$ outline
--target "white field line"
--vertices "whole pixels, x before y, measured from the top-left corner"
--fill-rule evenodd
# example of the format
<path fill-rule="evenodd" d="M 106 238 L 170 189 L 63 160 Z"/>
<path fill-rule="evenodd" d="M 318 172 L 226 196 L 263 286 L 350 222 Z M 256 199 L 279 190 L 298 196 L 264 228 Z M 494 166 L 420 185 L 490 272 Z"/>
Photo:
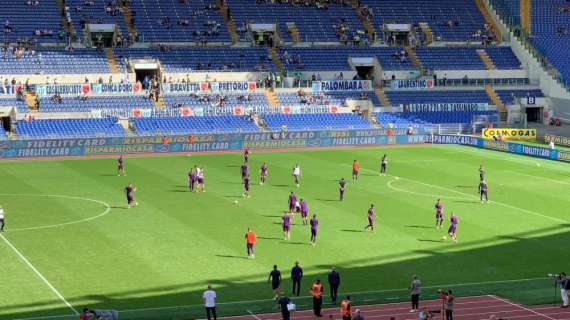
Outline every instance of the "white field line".
<path fill-rule="evenodd" d="M 551 320 L 558 320 L 556 319 L 544 314 L 525 307 L 523 306 L 495 296 L 493 295 L 489 295 L 489 297 L 491 297 L 499 301 L 501 301 L 510 305 L 515 306 L 521 309 L 532 313 L 539 316 L 544 317 Z"/>
<path fill-rule="evenodd" d="M 261 318 L 260 318 L 253 313 L 252 311 L 248 310 L 246 310 L 251 316 L 252 317 L 257 320 L 261 320 Z"/>
<path fill-rule="evenodd" d="M 523 176 L 529 177 L 535 179 L 540 179 L 551 182 L 560 184 L 569 185 L 570 185 L 570 182 L 557 180 L 543 177 L 539 176 L 535 176 L 533 175 L 520 172 L 511 170 L 503 170 L 508 173 L 512 173 Z"/>
<path fill-rule="evenodd" d="M 75 315 L 79 315 L 79 313 L 65 298 L 43 275 L 39 272 L 21 252 L 1 233 L 0 236 L 3 240 L 16 254 L 35 274 L 43 281 L 60 300 L 68 307 L 72 310 Z"/>

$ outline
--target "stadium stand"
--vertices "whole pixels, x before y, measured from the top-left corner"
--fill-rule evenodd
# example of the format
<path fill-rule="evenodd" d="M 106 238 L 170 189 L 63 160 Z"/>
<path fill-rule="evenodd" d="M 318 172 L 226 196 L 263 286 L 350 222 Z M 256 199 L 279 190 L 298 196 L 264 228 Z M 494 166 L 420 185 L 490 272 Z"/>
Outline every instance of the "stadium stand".
<path fill-rule="evenodd" d="M 492 104 L 492 102 L 487 94 L 484 90 L 442 90 L 420 91 L 392 91 L 386 90 L 386 94 L 393 105 L 416 103 L 420 104 L 423 103 L 487 103 Z"/>
<path fill-rule="evenodd" d="M 166 117 L 144 118 L 135 118 L 131 120 L 136 134 L 141 135 L 172 134 L 187 134 L 192 133 L 196 134 L 201 133 L 205 134 L 210 133 L 255 132 L 260 130 L 254 123 L 248 120 L 243 116 L 201 116 L 195 117 Z"/>
<path fill-rule="evenodd" d="M 126 37 L 128 33 L 128 27 L 127 27 L 124 15 L 124 7 L 117 0 L 113 1 L 96 1 L 74 0 L 69 0 L 65 2 L 69 9 L 69 13 L 72 22 L 76 30 L 81 30 L 81 35 L 85 35 L 85 24 L 113 24 L 117 26 L 121 34 Z"/>
<path fill-rule="evenodd" d="M 367 129 L 372 128 L 372 125 L 364 118 L 351 113 L 327 114 L 291 114 L 287 115 L 283 114 L 279 114 L 265 115 L 263 118 L 268 127 L 273 130 L 280 130 L 283 126 L 287 126 L 287 130 L 310 130 L 343 129 L 353 128 L 354 129 Z"/>
<path fill-rule="evenodd" d="M 468 0 L 445 0 L 441 1 L 421 0 L 389 0 L 385 1 L 371 0 L 361 0 L 362 3 L 372 9 L 372 14 L 369 18 L 375 26 L 381 26 L 387 23 L 407 23 L 416 25 L 421 22 L 428 24 L 433 33 L 434 37 L 447 41 L 464 41 L 471 40 L 478 41 L 481 37 L 474 37 L 473 34 L 484 28 L 485 21 L 474 1 Z"/>
<path fill-rule="evenodd" d="M 40 111 L 45 112 L 87 112 L 93 109 L 121 109 L 144 108 L 154 108 L 154 102 L 141 95 L 115 96 L 101 96 L 91 95 L 86 99 L 82 99 L 78 97 L 71 97 L 73 96 L 63 97 L 62 101 L 58 102 L 48 97 L 40 99 Z"/>
<path fill-rule="evenodd" d="M 163 68 L 167 72 L 211 71 L 216 71 L 220 72 L 227 71 L 264 71 L 275 70 L 266 48 L 239 48 L 217 47 L 215 48 L 185 48 L 155 49 L 119 48 L 114 50 L 115 55 L 122 62 L 123 58 L 134 59 L 159 59 Z M 123 62 L 120 67 L 123 72 L 126 67 Z"/>
<path fill-rule="evenodd" d="M 515 98 L 520 98 L 529 96 L 537 98 L 540 97 L 544 97 L 543 92 L 539 89 L 532 89 L 526 90 L 522 89 L 510 90 L 500 89 L 502 90 L 495 90 L 497 94 L 503 103 L 508 104 L 512 104 Z"/>
<path fill-rule="evenodd" d="M 27 105 L 25 101 L 22 101 L 15 98 L 11 98 L 7 97 L 9 98 L 0 98 L 0 106 L 4 107 L 7 106 L 12 107 L 16 107 L 17 112 L 21 113 L 25 113 L 29 111 L 28 105 Z"/>
<path fill-rule="evenodd" d="M 352 41 L 357 34 L 362 42 L 366 37 L 363 26 L 356 12 L 347 1 L 335 2 L 319 5 L 294 4 L 290 3 L 261 0 L 256 1 L 256 5 L 252 5 L 250 0 L 227 0 L 232 15 L 237 25 L 243 27 L 248 23 L 256 23 L 277 24 L 280 35 L 284 41 L 292 41 L 287 23 L 294 23 L 303 41 Z"/>
<path fill-rule="evenodd" d="M 54 119 L 44 120 L 20 121 L 17 123 L 16 132 L 21 138 L 56 138 L 79 137 L 98 137 L 125 136 L 124 128 L 118 123 L 116 118 L 102 118 L 100 119 Z"/>
<path fill-rule="evenodd" d="M 199 41 L 224 41 L 229 42 L 231 38 L 215 1 L 197 0 L 186 1 L 172 0 L 134 0 L 130 2 L 130 9 L 136 13 L 135 24 L 141 38 L 146 42 L 176 42 Z"/>
<path fill-rule="evenodd" d="M 476 48 L 453 48 L 431 47 L 416 48 L 416 53 L 423 66 L 427 69 L 432 70 L 482 70 L 486 69 L 484 62 L 480 58 Z M 520 62 L 509 47 L 485 47 L 484 49 L 498 69 L 520 69 Z"/>
<path fill-rule="evenodd" d="M 497 111 L 455 111 L 451 112 L 445 111 L 439 112 L 378 112 L 374 114 L 378 121 L 380 123 L 384 125 L 392 125 L 397 128 L 405 128 L 409 126 L 432 124 L 470 124 L 476 116 L 490 116 L 497 117 Z"/>
<path fill-rule="evenodd" d="M 4 1 L 0 12 L 0 20 L 3 24 L 4 41 L 8 40 L 13 43 L 18 39 L 29 39 L 35 42 L 47 43 L 60 42 L 65 42 L 66 35 L 64 30 L 60 28 L 61 16 L 56 1 Z"/>
<path fill-rule="evenodd" d="M 256 93 L 242 94 L 225 94 L 221 95 L 217 94 L 209 95 L 211 94 L 187 95 L 166 95 L 163 97 L 167 107 L 176 107 L 189 106 L 208 107 L 231 106 L 235 106 L 239 105 L 244 106 L 268 106 L 268 102 L 265 95 L 263 93 L 255 92 Z"/>
<path fill-rule="evenodd" d="M 380 104 L 378 97 L 373 94 L 349 92 L 319 93 L 305 93 L 301 97 L 299 93 L 287 92 L 278 92 L 277 95 L 281 105 L 296 105 L 300 104 L 315 105 L 331 105 L 344 106 L 347 99 L 356 100 L 370 100 L 375 106 L 379 106 Z"/>
<path fill-rule="evenodd" d="M 4 48 L 2 52 L 4 58 L 0 62 L 0 69 L 6 74 L 78 74 L 109 73 L 110 70 L 104 55 L 93 49 L 76 49 L 72 50 L 52 49 L 42 49 L 25 51 L 16 55 L 11 49 L 7 54 Z"/>

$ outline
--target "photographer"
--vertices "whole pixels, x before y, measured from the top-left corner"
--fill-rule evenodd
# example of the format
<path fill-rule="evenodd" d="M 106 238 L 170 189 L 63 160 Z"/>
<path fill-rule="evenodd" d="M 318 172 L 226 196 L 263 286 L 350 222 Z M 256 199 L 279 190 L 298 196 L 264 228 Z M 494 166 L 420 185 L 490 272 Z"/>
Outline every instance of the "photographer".
<path fill-rule="evenodd" d="M 562 308 L 568 308 L 569 306 L 569 300 L 568 293 L 570 289 L 570 280 L 569 280 L 564 272 L 561 272 L 558 276 L 552 275 L 550 275 L 554 277 L 555 281 L 559 286 L 560 284 L 560 289 L 562 301 Z"/>
<path fill-rule="evenodd" d="M 455 297 L 453 296 L 452 291 L 451 289 L 448 289 L 447 292 L 442 289 L 439 289 L 438 292 L 440 294 L 440 298 L 443 300 L 445 313 L 445 319 L 448 320 L 453 320 L 453 316 L 454 302 Z"/>

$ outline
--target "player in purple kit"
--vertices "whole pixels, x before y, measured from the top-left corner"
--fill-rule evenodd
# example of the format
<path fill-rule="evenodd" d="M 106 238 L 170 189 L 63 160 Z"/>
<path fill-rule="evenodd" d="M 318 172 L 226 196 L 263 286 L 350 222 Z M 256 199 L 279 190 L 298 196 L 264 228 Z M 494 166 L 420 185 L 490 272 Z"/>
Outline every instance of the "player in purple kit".
<path fill-rule="evenodd" d="M 435 209 L 436 213 L 435 218 L 436 216 L 436 228 L 440 229 L 442 227 L 443 217 L 443 204 L 440 199 L 438 199 L 435 205 Z"/>
<path fill-rule="evenodd" d="M 240 169 L 242 181 L 243 182 L 244 178 L 249 175 L 249 167 L 247 162 L 245 162 L 241 165 Z"/>
<path fill-rule="evenodd" d="M 250 179 L 249 175 L 246 175 L 243 180 L 244 190 L 243 197 L 246 198 L 250 198 L 249 192 L 250 190 Z"/>
<path fill-rule="evenodd" d="M 311 235 L 310 244 L 313 246 L 317 245 L 316 244 L 317 233 L 318 225 L 319 222 L 316 216 L 316 214 L 313 214 L 313 216 L 311 220 L 310 221 L 311 231 Z"/>
<path fill-rule="evenodd" d="M 365 228 L 365 230 L 369 228 L 371 228 L 372 233 L 374 230 L 374 221 L 375 217 L 374 208 L 374 204 L 371 204 L 367 214 L 368 220 L 368 224 Z"/>
<path fill-rule="evenodd" d="M 260 168 L 260 185 L 264 185 L 265 184 L 268 173 L 268 167 L 266 163 L 264 161 L 262 165 Z"/>
<path fill-rule="evenodd" d="M 291 214 L 290 216 L 289 212 L 285 212 L 283 216 L 282 217 L 282 227 L 284 234 L 284 240 L 290 240 L 291 219 Z"/>
<path fill-rule="evenodd" d="M 137 206 L 138 204 L 134 199 L 134 192 L 136 191 L 136 187 L 134 187 L 132 183 L 130 183 L 125 187 L 124 191 L 127 199 L 127 208 L 131 208 L 131 205 Z"/>
<path fill-rule="evenodd" d="M 292 190 L 291 192 L 288 199 L 288 204 L 289 212 L 292 213 L 294 212 L 296 205 L 297 201 L 297 197 L 295 193 Z"/>
<path fill-rule="evenodd" d="M 457 241 L 456 232 L 458 222 L 458 218 L 452 211 L 450 218 L 450 228 L 449 226 L 448 233 L 449 235 L 452 240 Z"/>
<path fill-rule="evenodd" d="M 194 192 L 195 190 L 195 186 L 197 178 L 196 173 L 196 165 L 194 165 L 188 174 L 188 181 L 190 192 Z"/>
<path fill-rule="evenodd" d="M 251 154 L 251 150 L 250 152 L 249 148 L 246 148 L 244 151 L 243 158 L 244 156 L 244 162 L 246 162 L 247 164 L 249 156 Z"/>
<path fill-rule="evenodd" d="M 121 154 L 117 161 L 117 176 L 123 175 L 126 176 L 125 167 L 124 168 L 125 163 L 123 155 Z"/>
<path fill-rule="evenodd" d="M 478 189 L 479 187 L 480 199 L 481 203 L 484 203 L 483 198 L 485 198 L 485 202 L 489 203 L 488 194 L 488 186 L 485 180 L 481 180 Z"/>
<path fill-rule="evenodd" d="M 343 178 L 342 177 L 339 181 L 339 201 L 343 201 L 344 197 L 344 193 L 346 189 L 346 184 L 347 184 L 345 179 Z"/>
<path fill-rule="evenodd" d="M 305 200 L 304 199 L 300 199 L 300 211 L 302 219 L 302 223 L 303 225 L 307 225 L 307 221 L 308 211 L 309 211 L 308 206 Z"/>

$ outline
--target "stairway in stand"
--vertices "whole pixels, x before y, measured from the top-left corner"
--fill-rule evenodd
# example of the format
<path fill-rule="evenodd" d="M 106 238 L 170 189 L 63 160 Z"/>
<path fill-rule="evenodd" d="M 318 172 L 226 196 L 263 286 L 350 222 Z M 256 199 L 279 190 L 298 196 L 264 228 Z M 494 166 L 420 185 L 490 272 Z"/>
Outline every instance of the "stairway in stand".
<path fill-rule="evenodd" d="M 391 106 L 391 102 L 389 100 L 387 96 L 382 88 L 375 88 L 374 92 L 380 101 L 382 106 L 385 107 L 387 107 Z"/>
<path fill-rule="evenodd" d="M 532 31 L 531 28 L 532 24 L 531 23 L 531 11 L 532 5 L 531 0 L 521 0 L 520 3 L 520 17 L 522 29 L 529 33 Z"/>
<path fill-rule="evenodd" d="M 265 89 L 264 91 L 266 98 L 269 103 L 271 107 L 276 108 L 279 104 L 279 100 L 273 89 Z"/>
<path fill-rule="evenodd" d="M 508 113 L 505 105 L 498 95 L 497 94 L 493 87 L 489 84 L 485 85 L 485 90 L 492 102 L 498 109 L 500 117 L 500 121 L 502 122 L 506 122 L 507 121 Z"/>
<path fill-rule="evenodd" d="M 268 51 L 271 58 L 273 62 L 278 69 L 279 71 L 283 71 L 284 67 L 284 66 L 282 62 L 279 57 L 275 48 L 268 48 Z"/>
<path fill-rule="evenodd" d="M 497 69 L 496 66 L 485 50 L 486 49 L 478 49 L 477 52 L 479 55 L 479 56 L 484 63 L 487 70 L 495 70 Z"/>
<path fill-rule="evenodd" d="M 425 36 L 425 45 L 428 45 L 432 43 L 433 41 L 433 33 L 428 23 L 422 22 L 420 22 L 419 25 L 421 29 Z"/>
<path fill-rule="evenodd" d="M 68 33 L 71 37 L 72 41 L 76 41 L 74 40 L 77 39 L 77 33 L 73 24 L 74 23 L 68 23 L 65 11 L 65 5 L 64 0 L 56 0 L 56 2 L 61 13 L 62 19 L 62 24 L 64 28 Z"/>
<path fill-rule="evenodd" d="M 356 11 L 359 18 L 362 22 L 363 25 L 366 31 L 368 38 L 369 39 L 371 43 L 375 41 L 376 41 L 375 36 L 375 32 L 373 26 L 368 17 L 368 16 L 361 14 L 361 12 L 358 5 L 359 1 L 357 0 L 352 0 L 352 6 Z"/>
<path fill-rule="evenodd" d="M 31 91 L 25 91 L 25 93 L 24 95 L 26 103 L 30 111 L 38 111 L 38 105 L 36 104 L 37 100 L 37 96 L 35 92 Z"/>
<path fill-rule="evenodd" d="M 136 35 L 138 34 L 138 30 L 136 28 L 135 24 L 133 23 L 133 19 L 132 12 L 129 5 L 129 1 L 124 1 L 123 4 L 123 8 L 124 18 L 129 34 Z"/>
<path fill-rule="evenodd" d="M 408 57 L 416 67 L 420 73 L 421 74 L 423 75 L 424 73 L 424 69 L 421 62 L 417 56 L 415 50 L 411 46 L 407 46 L 406 45 L 405 50 L 408 54 Z"/>
<path fill-rule="evenodd" d="M 218 1 L 218 4 L 220 8 L 220 13 L 223 17 L 225 23 L 227 27 L 231 37 L 232 43 L 235 44 L 239 42 L 240 38 L 238 33 L 237 32 L 237 28 L 235 23 L 230 14 L 230 10 L 228 6 L 225 1 Z"/>
<path fill-rule="evenodd" d="M 114 55 L 112 48 L 105 48 L 104 50 L 108 65 L 112 73 L 116 74 L 120 72 Z"/>
<path fill-rule="evenodd" d="M 499 29 L 497 25 L 493 19 L 488 9 L 485 5 L 484 0 L 475 0 L 475 2 L 486 22 L 491 28 L 492 32 L 494 33 L 497 40 L 497 44 L 501 42 L 501 34 Z"/>
<path fill-rule="evenodd" d="M 288 31 L 292 38 L 294 43 L 298 43 L 301 42 L 301 36 L 299 31 L 294 22 L 292 23 L 287 23 Z"/>

